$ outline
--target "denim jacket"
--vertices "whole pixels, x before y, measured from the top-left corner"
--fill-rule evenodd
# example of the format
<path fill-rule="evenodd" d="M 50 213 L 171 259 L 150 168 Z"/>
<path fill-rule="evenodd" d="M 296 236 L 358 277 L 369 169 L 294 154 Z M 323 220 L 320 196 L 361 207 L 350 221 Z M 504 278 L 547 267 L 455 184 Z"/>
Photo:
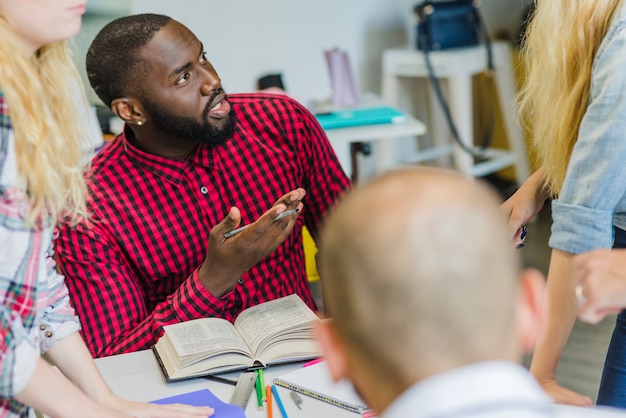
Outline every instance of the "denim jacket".
<path fill-rule="evenodd" d="M 589 102 L 581 123 L 577 141 L 574 148 L 560 195 L 552 204 L 553 224 L 549 246 L 565 252 L 576 254 L 599 248 L 611 248 L 613 244 L 613 225 L 626 231 L 626 3 L 616 14 L 605 37 L 600 46 L 593 63 Z"/>

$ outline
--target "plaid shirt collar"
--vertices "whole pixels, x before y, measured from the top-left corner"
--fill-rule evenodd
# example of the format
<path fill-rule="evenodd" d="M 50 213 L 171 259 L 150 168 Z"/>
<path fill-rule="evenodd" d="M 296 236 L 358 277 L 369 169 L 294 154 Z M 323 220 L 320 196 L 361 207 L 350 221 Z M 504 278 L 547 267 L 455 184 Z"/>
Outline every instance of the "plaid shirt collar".
<path fill-rule="evenodd" d="M 221 160 L 223 146 L 218 148 L 213 148 L 203 145 L 198 145 L 195 149 L 188 157 L 183 160 L 177 160 L 163 157 L 143 151 L 132 144 L 128 139 L 129 128 L 125 126 L 124 130 L 117 140 L 122 141 L 124 151 L 128 156 L 132 160 L 139 166 L 179 186 L 185 176 L 185 172 L 191 164 L 204 167 L 208 169 L 221 169 L 222 165 Z"/>

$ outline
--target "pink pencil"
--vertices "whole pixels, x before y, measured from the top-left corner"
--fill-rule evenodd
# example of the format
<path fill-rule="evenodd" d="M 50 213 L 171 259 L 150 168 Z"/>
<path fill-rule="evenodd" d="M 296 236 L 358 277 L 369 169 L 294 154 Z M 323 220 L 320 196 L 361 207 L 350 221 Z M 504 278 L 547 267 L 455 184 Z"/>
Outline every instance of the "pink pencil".
<path fill-rule="evenodd" d="M 321 358 L 317 358 L 312 360 L 308 362 L 306 362 L 303 366 L 303 367 L 307 367 L 318 363 L 324 360 Z"/>

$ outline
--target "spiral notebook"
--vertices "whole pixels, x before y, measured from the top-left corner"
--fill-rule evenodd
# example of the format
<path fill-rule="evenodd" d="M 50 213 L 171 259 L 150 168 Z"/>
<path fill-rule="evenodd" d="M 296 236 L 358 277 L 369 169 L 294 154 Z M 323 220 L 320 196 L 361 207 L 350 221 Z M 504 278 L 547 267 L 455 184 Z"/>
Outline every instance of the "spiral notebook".
<path fill-rule="evenodd" d="M 331 376 L 325 361 L 323 361 L 313 365 L 301 368 L 283 375 L 277 377 L 273 379 L 274 384 L 304 395 L 359 414 L 369 410 L 369 408 L 365 403 L 358 395 L 351 384 L 347 381 L 335 382 Z"/>

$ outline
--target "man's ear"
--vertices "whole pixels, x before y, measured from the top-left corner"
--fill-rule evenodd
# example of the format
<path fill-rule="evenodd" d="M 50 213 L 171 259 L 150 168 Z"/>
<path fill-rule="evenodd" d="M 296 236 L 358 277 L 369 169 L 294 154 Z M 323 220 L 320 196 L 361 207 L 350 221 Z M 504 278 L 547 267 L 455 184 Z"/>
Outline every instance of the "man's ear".
<path fill-rule="evenodd" d="M 524 269 L 520 275 L 520 294 L 517 309 L 517 316 L 520 341 L 525 354 L 530 354 L 535 347 L 536 340 L 540 332 L 540 327 L 544 325 L 544 310 L 543 301 L 545 290 L 545 278 L 542 273 L 535 269 Z"/>
<path fill-rule="evenodd" d="M 326 319 L 317 322 L 315 330 L 317 338 L 322 350 L 325 359 L 327 363 L 333 379 L 338 381 L 349 376 L 349 369 L 347 361 L 347 354 L 345 350 L 345 346 L 338 333 L 331 319 Z"/>
<path fill-rule="evenodd" d="M 132 99 L 128 98 L 117 98 L 112 101 L 111 108 L 113 113 L 120 118 L 125 122 L 132 125 L 142 125 L 145 121 L 145 117 L 143 113 L 142 109 L 139 103 Z"/>

